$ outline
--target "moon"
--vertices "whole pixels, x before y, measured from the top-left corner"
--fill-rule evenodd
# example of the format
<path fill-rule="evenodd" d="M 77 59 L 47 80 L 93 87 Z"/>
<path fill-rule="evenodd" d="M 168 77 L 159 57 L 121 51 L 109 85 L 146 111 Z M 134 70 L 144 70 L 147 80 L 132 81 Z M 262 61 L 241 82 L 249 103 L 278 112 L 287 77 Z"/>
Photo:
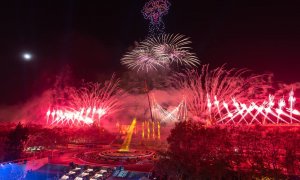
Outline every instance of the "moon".
<path fill-rule="evenodd" d="M 32 59 L 32 54 L 30 53 L 23 53 L 23 55 L 22 56 L 25 61 L 31 61 Z"/>

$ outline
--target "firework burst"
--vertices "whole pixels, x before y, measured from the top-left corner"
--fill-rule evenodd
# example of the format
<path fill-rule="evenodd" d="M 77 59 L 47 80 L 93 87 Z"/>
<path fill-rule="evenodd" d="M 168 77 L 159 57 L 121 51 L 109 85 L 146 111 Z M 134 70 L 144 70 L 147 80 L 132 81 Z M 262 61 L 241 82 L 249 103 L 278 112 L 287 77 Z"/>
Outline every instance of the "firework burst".
<path fill-rule="evenodd" d="M 133 50 L 129 52 L 121 59 L 121 63 L 129 68 L 129 69 L 134 70 L 141 71 L 145 71 L 147 72 L 153 70 L 157 70 L 160 66 L 160 68 L 164 68 L 165 66 L 165 62 L 160 59 L 151 51 L 151 49 L 146 48 L 142 48 L 140 45 Z"/>
<path fill-rule="evenodd" d="M 158 70 L 160 68 L 168 68 L 174 63 L 178 65 L 182 65 L 191 67 L 196 66 L 200 64 L 200 62 L 194 53 L 190 52 L 191 48 L 187 45 L 191 45 L 191 42 L 188 38 L 183 35 L 163 34 L 156 37 L 150 37 L 145 40 L 141 42 L 131 51 L 125 54 L 121 61 L 122 64 L 133 70 L 142 71 Z"/>
<path fill-rule="evenodd" d="M 176 63 L 178 65 L 185 65 L 190 66 L 190 67 L 199 65 L 200 63 L 198 59 L 195 54 L 190 52 L 191 47 L 189 46 L 192 42 L 188 38 L 183 35 L 177 34 L 176 35 L 172 34 L 163 34 L 163 35 L 156 37 L 148 38 L 140 44 L 145 48 L 152 47 L 152 49 L 155 55 L 159 57 L 164 62 L 172 63 Z"/>

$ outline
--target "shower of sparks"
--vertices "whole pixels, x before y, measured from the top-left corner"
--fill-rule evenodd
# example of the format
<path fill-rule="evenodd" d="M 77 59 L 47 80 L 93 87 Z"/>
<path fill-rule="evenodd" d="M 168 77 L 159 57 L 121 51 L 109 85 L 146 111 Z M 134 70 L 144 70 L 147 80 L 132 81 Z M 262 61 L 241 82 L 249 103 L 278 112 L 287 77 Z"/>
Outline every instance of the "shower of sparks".
<path fill-rule="evenodd" d="M 292 86 L 284 86 L 276 91 L 273 87 L 272 76 L 268 74 L 260 75 L 255 75 L 244 69 L 232 69 L 226 70 L 224 66 L 211 70 L 208 69 L 208 65 L 203 65 L 201 71 L 193 70 L 188 70 L 183 73 L 177 73 L 169 79 L 170 85 L 182 92 L 187 98 L 187 106 L 189 114 L 193 119 L 201 121 L 207 124 L 276 124 L 293 124 L 300 123 L 300 113 L 297 109 L 295 94 Z M 270 92 L 274 92 L 275 94 L 271 96 Z M 288 94 L 287 87 L 291 90 Z M 283 95 L 288 95 L 287 97 Z"/>
<path fill-rule="evenodd" d="M 186 120 L 187 116 L 187 109 L 185 99 L 180 102 L 179 105 L 174 108 L 170 111 L 165 109 L 156 102 L 154 98 L 153 97 L 152 104 L 152 109 L 153 117 L 161 122 L 175 122 L 179 121 Z"/>
<path fill-rule="evenodd" d="M 291 91 L 288 100 L 291 104 L 287 105 L 284 97 L 280 98 L 277 102 L 278 103 L 274 102 L 275 97 L 269 94 L 269 99 L 260 103 L 251 102 L 247 103 L 240 102 L 236 99 L 233 98 L 231 101 L 227 102 L 223 101 L 221 106 L 215 98 L 214 103 L 209 102 L 212 100 L 208 97 L 207 104 L 210 108 L 218 109 L 218 114 L 211 118 L 216 119 L 216 124 L 226 124 L 230 123 L 237 124 L 260 124 L 264 125 L 269 124 L 287 124 L 300 123 L 300 113 L 295 107 L 296 99 L 293 91 Z"/>
<path fill-rule="evenodd" d="M 226 111 L 231 115 L 229 100 L 232 100 L 235 108 L 240 109 L 241 107 L 237 105 L 236 99 L 240 102 L 247 102 L 251 100 L 257 103 L 264 99 L 269 93 L 270 89 L 272 89 L 271 75 L 256 75 L 250 74 L 248 70 L 242 69 L 239 70 L 233 69 L 226 70 L 224 66 L 209 70 L 209 65 L 203 65 L 201 70 L 188 70 L 182 73 L 177 73 L 169 78 L 169 82 L 171 86 L 177 89 L 186 95 L 188 111 L 193 117 L 197 117 L 202 120 L 206 119 L 215 120 L 214 116 L 221 114 L 222 118 L 223 118 L 221 111 Z"/>
<path fill-rule="evenodd" d="M 47 122 L 50 122 L 50 125 L 65 125 L 70 126 L 77 125 L 75 126 L 88 125 L 93 124 L 95 120 L 100 120 L 106 113 L 105 109 L 93 107 L 94 108 L 88 107 L 90 108 L 81 108 L 80 111 L 63 109 L 54 109 L 50 110 L 50 108 L 47 112 Z"/>
<path fill-rule="evenodd" d="M 111 79 L 103 84 L 97 83 L 84 83 L 81 88 L 69 88 L 71 89 L 68 93 L 68 98 L 63 99 L 65 105 L 51 105 L 46 114 L 46 118 L 47 124 L 52 125 L 82 126 L 86 125 L 90 125 L 96 123 L 100 124 L 100 120 L 107 116 L 113 115 L 113 114 L 121 109 L 121 104 L 119 100 L 123 96 L 123 91 L 118 88 L 119 80 L 113 75 Z"/>

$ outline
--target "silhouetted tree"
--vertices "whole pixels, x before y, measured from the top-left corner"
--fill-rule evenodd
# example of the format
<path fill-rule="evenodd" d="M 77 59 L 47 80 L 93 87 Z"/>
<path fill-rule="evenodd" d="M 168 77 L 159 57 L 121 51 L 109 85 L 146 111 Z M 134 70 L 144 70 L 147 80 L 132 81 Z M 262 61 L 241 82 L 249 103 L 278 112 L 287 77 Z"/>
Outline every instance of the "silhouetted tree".
<path fill-rule="evenodd" d="M 8 135 L 7 140 L 5 143 L 5 150 L 4 148 L 5 154 L 5 161 L 9 161 L 17 159 L 19 159 L 22 155 L 24 149 L 24 145 L 28 138 L 29 133 L 28 128 L 25 127 L 20 123 L 19 122 L 15 129 L 11 131 Z"/>
<path fill-rule="evenodd" d="M 208 179 L 206 178 L 220 179 L 223 177 L 228 177 L 232 169 L 231 165 L 233 160 L 229 158 L 233 151 L 231 143 L 227 135 L 227 129 L 215 128 L 205 128 L 200 123 L 189 121 L 184 121 L 176 124 L 175 128 L 171 130 L 171 134 L 168 139 L 169 147 L 168 151 L 160 154 L 160 159 L 156 165 L 156 173 L 163 179 Z"/>
<path fill-rule="evenodd" d="M 299 150 L 298 146 L 300 141 L 298 128 L 281 127 L 251 126 L 225 126 L 203 127 L 199 122 L 185 121 L 177 123 L 167 140 L 169 144 L 168 150 L 159 154 L 159 158 L 155 167 L 155 173 L 162 179 L 267 179 L 284 179 L 288 176 L 294 176 L 299 174 Z"/>

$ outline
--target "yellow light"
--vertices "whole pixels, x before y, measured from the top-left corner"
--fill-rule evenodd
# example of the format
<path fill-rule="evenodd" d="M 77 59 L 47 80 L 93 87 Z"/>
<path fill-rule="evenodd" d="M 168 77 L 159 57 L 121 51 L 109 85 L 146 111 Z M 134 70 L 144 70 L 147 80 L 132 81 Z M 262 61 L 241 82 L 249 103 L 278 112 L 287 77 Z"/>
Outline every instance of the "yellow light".
<path fill-rule="evenodd" d="M 152 122 L 152 138 L 155 139 L 155 122 Z"/>
<path fill-rule="evenodd" d="M 158 122 L 157 125 L 157 130 L 158 138 L 160 141 L 160 122 Z"/>
<path fill-rule="evenodd" d="M 144 122 L 142 122 L 142 139 L 144 139 Z"/>
<path fill-rule="evenodd" d="M 147 121 L 147 131 L 148 135 L 147 133 L 147 138 L 150 139 L 150 128 L 149 121 Z"/>
<path fill-rule="evenodd" d="M 132 122 L 127 131 L 127 135 L 120 149 L 119 148 L 119 152 L 127 152 L 129 151 L 129 147 L 132 137 L 132 135 L 136 126 L 136 118 L 134 118 Z"/>

